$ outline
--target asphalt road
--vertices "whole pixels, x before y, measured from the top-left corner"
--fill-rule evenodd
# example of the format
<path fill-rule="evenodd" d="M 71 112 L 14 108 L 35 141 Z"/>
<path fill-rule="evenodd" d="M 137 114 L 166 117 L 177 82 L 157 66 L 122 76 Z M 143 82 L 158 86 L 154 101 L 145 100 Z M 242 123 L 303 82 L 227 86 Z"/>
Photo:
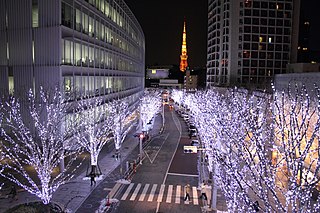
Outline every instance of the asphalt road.
<path fill-rule="evenodd" d="M 197 154 L 187 154 L 183 153 L 183 145 L 190 145 L 190 140 L 187 133 L 187 127 L 183 120 L 177 116 L 175 112 L 165 108 L 165 129 L 161 137 L 155 138 L 144 150 L 145 156 L 143 164 L 138 167 L 136 173 L 133 177 L 130 185 L 126 185 L 121 188 L 117 194 L 116 198 L 121 202 L 115 212 L 124 213 L 135 213 L 184 212 L 201 212 L 200 208 L 202 204 L 199 198 L 199 191 L 196 189 L 198 185 L 197 158 Z M 184 202 L 184 186 L 190 183 L 192 190 L 191 202 Z"/>

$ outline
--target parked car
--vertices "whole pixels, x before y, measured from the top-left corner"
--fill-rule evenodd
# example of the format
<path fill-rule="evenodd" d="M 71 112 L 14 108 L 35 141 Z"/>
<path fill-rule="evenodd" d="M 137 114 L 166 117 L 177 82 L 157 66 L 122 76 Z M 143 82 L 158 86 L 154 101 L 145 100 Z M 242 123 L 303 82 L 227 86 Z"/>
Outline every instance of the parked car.
<path fill-rule="evenodd" d="M 199 146 L 200 144 L 198 140 L 192 140 L 191 142 L 191 146 Z"/>
<path fill-rule="evenodd" d="M 192 131 L 196 131 L 196 127 L 194 125 L 190 125 L 188 130 L 189 132 Z"/>
<path fill-rule="evenodd" d="M 196 130 L 192 130 L 188 133 L 192 136 L 190 137 L 196 137 L 197 135 L 197 131 Z"/>
<path fill-rule="evenodd" d="M 189 118 L 189 115 L 184 113 L 182 113 L 181 116 L 183 118 Z"/>

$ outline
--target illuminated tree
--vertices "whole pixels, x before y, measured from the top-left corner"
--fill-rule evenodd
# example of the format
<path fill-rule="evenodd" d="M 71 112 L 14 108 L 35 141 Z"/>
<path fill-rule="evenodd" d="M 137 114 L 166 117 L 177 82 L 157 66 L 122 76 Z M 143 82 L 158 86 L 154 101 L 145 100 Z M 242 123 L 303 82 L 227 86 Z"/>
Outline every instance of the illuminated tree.
<path fill-rule="evenodd" d="M 171 98 L 175 101 L 173 102 L 177 103 L 180 107 L 183 103 L 183 97 L 184 99 L 183 91 L 181 90 L 173 89 L 171 94 Z"/>
<path fill-rule="evenodd" d="M 44 204 L 48 204 L 50 201 L 54 192 L 63 184 L 70 180 L 73 176 L 75 169 L 79 167 L 79 164 L 72 168 L 73 163 L 79 151 L 65 151 L 64 142 L 70 133 L 64 126 L 64 122 L 66 114 L 70 110 L 66 101 L 57 89 L 53 93 L 45 92 L 42 88 L 37 98 L 31 90 L 28 94 L 28 101 L 27 103 L 29 116 L 24 116 L 21 112 L 21 103 L 13 97 L 1 104 L 1 109 L 3 118 L 1 124 L 0 130 L 1 146 L 2 147 L 0 155 L 2 157 L 1 166 L 3 170 L 0 175 L 40 198 Z M 70 159 L 62 171 L 58 172 L 57 168 L 59 164 L 67 155 Z"/>
<path fill-rule="evenodd" d="M 76 142 L 87 151 L 90 155 L 91 169 L 90 173 L 96 175 L 100 175 L 101 171 L 98 165 L 98 158 L 101 151 L 105 144 L 113 138 L 110 136 L 111 132 L 110 128 L 113 123 L 113 115 L 108 112 L 112 110 L 110 110 L 108 104 L 104 103 L 101 99 L 96 98 L 94 99 L 87 99 L 78 101 L 77 111 L 74 115 L 82 122 L 79 122 L 79 127 L 78 131 L 74 134 Z"/>
<path fill-rule="evenodd" d="M 110 127 L 111 129 L 115 145 L 116 150 L 116 154 L 119 155 L 121 146 L 126 137 L 128 132 L 129 132 L 133 125 L 132 121 L 131 121 L 127 119 L 130 113 L 129 110 L 129 105 L 127 101 L 123 100 L 115 100 L 110 103 L 109 110 L 110 115 L 113 119 L 113 121 Z"/>
<path fill-rule="evenodd" d="M 297 90 L 293 93 L 289 92 L 279 94 L 275 92 L 273 96 L 263 93 L 254 93 L 250 95 L 244 90 L 227 90 L 223 92 L 215 92 L 209 91 L 199 92 L 194 95 L 194 100 L 189 107 L 195 119 L 201 140 L 205 147 L 209 165 L 209 170 L 213 172 L 215 181 L 223 191 L 226 198 L 229 211 L 236 212 L 255 212 L 257 207 L 266 212 L 319 212 L 319 196 L 314 202 L 311 197 L 312 192 L 319 184 L 319 173 L 320 164 L 319 157 L 318 133 L 319 129 L 319 97 L 318 93 L 312 100 L 303 88 L 301 91 Z"/>
<path fill-rule="evenodd" d="M 148 131 L 147 126 L 147 125 L 156 114 L 158 113 L 162 103 L 161 102 L 161 97 L 159 92 L 155 91 L 150 91 L 152 92 L 145 92 L 145 95 L 141 98 L 140 107 L 140 114 L 142 122 L 142 130 L 144 131 Z"/>
<path fill-rule="evenodd" d="M 274 99 L 272 107 L 274 126 L 274 152 L 276 155 L 273 162 L 277 173 L 277 180 L 276 185 L 278 190 L 285 198 L 285 208 L 295 212 L 319 212 L 320 208 L 320 198 L 318 195 L 315 201 L 312 200 L 312 193 L 316 187 L 319 191 L 320 171 L 320 161 L 319 156 L 320 152 L 319 141 L 320 109 L 320 97 L 319 89 L 315 86 L 314 92 L 308 91 L 304 86 L 291 89 L 289 84 L 288 90 L 282 92 L 274 91 Z"/>

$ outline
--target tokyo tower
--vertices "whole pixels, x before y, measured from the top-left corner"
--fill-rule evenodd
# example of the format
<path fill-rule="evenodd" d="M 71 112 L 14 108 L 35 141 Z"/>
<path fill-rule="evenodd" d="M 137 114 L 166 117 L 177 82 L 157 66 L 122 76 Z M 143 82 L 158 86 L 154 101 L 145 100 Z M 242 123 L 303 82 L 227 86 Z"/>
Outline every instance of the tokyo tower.
<path fill-rule="evenodd" d="M 183 34 L 182 47 L 180 58 L 180 71 L 184 72 L 186 69 L 188 65 L 187 60 L 188 56 L 187 55 L 186 35 L 186 24 L 184 20 Z"/>

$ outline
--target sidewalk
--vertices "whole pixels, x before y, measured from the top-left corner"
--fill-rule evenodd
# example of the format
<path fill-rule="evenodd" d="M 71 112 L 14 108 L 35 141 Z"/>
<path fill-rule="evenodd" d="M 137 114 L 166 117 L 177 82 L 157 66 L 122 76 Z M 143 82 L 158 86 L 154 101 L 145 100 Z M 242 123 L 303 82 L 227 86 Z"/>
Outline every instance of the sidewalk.
<path fill-rule="evenodd" d="M 114 145 L 113 149 L 100 154 L 103 158 L 99 160 L 99 165 L 101 169 L 103 175 L 97 178 L 96 179 L 96 185 L 92 187 L 90 185 L 90 178 L 86 176 L 86 171 L 83 172 L 78 176 L 74 178 L 69 182 L 59 187 L 57 191 L 54 194 L 52 200 L 53 203 L 57 203 L 63 210 L 71 210 L 71 212 L 75 212 L 82 204 L 95 188 L 99 187 L 99 183 L 107 177 L 113 171 L 120 165 L 120 161 L 112 157 L 114 153 Z M 23 192 L 18 192 L 18 200 L 16 201 L 10 202 L 10 198 L 8 199 L 0 199 L 0 213 L 2 213 L 11 208 L 19 204 L 31 202 L 40 200 L 37 197 L 25 191 L 21 191 Z M 126 138 L 121 147 L 121 153 L 122 159 L 126 159 L 126 158 L 139 144 L 137 138 L 132 136 L 137 132 L 136 127 L 134 127 L 128 134 Z M 162 126 L 162 118 L 161 114 L 158 114 L 155 119 L 154 126 L 150 132 L 153 137 L 157 136 Z"/>

